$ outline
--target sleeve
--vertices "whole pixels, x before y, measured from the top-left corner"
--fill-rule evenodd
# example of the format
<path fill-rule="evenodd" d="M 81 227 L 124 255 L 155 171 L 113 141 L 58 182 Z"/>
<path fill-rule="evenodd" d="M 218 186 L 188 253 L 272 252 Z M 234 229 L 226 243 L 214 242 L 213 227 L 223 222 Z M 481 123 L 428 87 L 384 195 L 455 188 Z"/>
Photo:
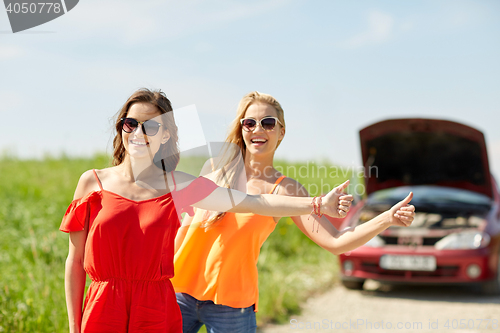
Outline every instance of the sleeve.
<path fill-rule="evenodd" d="M 90 207 L 92 202 L 96 196 L 96 192 L 92 192 L 88 195 L 80 199 L 73 200 L 66 211 L 61 224 L 59 230 L 67 233 L 75 231 L 80 231 L 84 230 L 86 220 L 89 213 Z"/>
<path fill-rule="evenodd" d="M 202 200 L 213 192 L 219 186 L 212 181 L 204 177 L 200 176 L 191 182 L 188 186 L 181 190 L 177 191 L 173 194 L 174 202 L 175 206 L 179 213 L 187 212 L 191 217 L 193 214 L 193 209 L 191 205 Z"/>

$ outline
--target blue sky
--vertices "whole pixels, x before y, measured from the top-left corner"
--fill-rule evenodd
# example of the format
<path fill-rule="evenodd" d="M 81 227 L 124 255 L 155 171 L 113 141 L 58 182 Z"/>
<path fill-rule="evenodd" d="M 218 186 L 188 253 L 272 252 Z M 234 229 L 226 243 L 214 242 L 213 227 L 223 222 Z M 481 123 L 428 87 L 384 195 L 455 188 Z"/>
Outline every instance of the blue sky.
<path fill-rule="evenodd" d="M 287 134 L 277 153 L 277 157 L 293 160 L 327 160 L 346 166 L 361 165 L 358 130 L 374 122 L 395 117 L 424 117 L 441 118 L 461 122 L 483 131 L 486 137 L 492 171 L 500 178 L 500 0 L 369 1 L 295 1 L 291 0 L 245 1 L 216 0 L 212 1 L 105 1 L 85 0 L 60 18 L 25 32 L 11 34 L 6 12 L 0 9 L 0 112 L 7 125 L 2 128 L 0 151 L 23 157 L 39 157 L 47 154 L 89 155 L 97 151 L 111 151 L 111 118 L 134 90 L 141 87 L 161 88 L 177 108 L 195 104 L 208 141 L 224 140 L 227 127 L 234 117 L 238 100 L 249 91 L 256 90 L 271 94 L 279 100 L 285 110 Z"/>

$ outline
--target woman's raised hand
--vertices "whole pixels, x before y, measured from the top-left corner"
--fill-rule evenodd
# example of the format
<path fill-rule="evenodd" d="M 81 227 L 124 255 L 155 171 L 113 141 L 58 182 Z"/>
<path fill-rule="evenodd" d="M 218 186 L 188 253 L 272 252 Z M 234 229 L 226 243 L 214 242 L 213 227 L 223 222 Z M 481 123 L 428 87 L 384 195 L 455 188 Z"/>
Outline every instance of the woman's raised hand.
<path fill-rule="evenodd" d="M 344 218 L 349 210 L 351 206 L 353 200 L 353 196 L 345 193 L 345 190 L 349 184 L 349 180 L 348 180 L 332 190 L 323 198 L 321 208 L 321 212 L 329 216 L 336 218 Z"/>
<path fill-rule="evenodd" d="M 402 226 L 409 226 L 414 219 L 415 215 L 415 207 L 409 204 L 413 196 L 413 194 L 411 191 L 408 196 L 404 199 L 395 205 L 389 210 L 390 214 L 390 221 L 391 225 Z"/>

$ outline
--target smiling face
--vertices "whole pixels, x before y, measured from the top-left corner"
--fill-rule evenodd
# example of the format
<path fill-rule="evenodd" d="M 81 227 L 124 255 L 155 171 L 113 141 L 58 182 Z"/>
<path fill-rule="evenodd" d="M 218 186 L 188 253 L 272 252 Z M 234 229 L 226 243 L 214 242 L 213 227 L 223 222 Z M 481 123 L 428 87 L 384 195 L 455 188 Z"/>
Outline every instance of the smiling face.
<path fill-rule="evenodd" d="M 257 121 L 257 125 L 253 131 L 248 132 L 242 128 L 242 136 L 247 149 L 246 153 L 253 155 L 273 154 L 277 147 L 279 141 L 283 139 L 285 132 L 285 130 L 278 122 L 272 131 L 268 131 L 263 129 L 260 124 L 260 119 L 267 117 L 277 117 L 278 113 L 274 107 L 268 104 L 259 102 L 250 105 L 246 110 L 244 118 L 252 118 Z"/>
<path fill-rule="evenodd" d="M 131 105 L 127 113 L 126 117 L 135 119 L 139 122 L 151 121 L 156 122 L 162 125 L 158 131 L 154 136 L 150 136 L 143 134 L 143 126 L 139 125 L 133 132 L 128 133 L 122 129 L 122 143 L 129 156 L 136 158 L 145 158 L 147 157 L 152 159 L 155 154 L 160 148 L 161 145 L 167 142 L 170 136 L 168 131 L 163 125 L 160 111 L 152 104 L 144 102 L 138 102 Z"/>

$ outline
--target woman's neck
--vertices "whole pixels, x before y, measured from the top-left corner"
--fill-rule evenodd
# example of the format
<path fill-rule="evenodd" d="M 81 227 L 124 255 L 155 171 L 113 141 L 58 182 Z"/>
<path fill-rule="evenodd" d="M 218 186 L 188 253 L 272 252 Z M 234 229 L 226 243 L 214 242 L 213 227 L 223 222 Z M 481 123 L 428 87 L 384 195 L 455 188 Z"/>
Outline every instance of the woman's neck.
<path fill-rule="evenodd" d="M 132 182 L 136 182 L 143 172 L 147 170 L 151 167 L 153 163 L 151 159 L 147 158 L 133 158 L 129 156 L 131 155 L 126 155 L 122 165 L 121 171 L 124 177 L 129 178 Z"/>
<path fill-rule="evenodd" d="M 256 178 L 263 179 L 270 178 L 274 177 L 274 173 L 275 175 L 273 164 L 274 154 L 263 156 L 258 156 L 252 155 L 247 152 L 245 160 L 245 167 L 247 179 Z"/>

